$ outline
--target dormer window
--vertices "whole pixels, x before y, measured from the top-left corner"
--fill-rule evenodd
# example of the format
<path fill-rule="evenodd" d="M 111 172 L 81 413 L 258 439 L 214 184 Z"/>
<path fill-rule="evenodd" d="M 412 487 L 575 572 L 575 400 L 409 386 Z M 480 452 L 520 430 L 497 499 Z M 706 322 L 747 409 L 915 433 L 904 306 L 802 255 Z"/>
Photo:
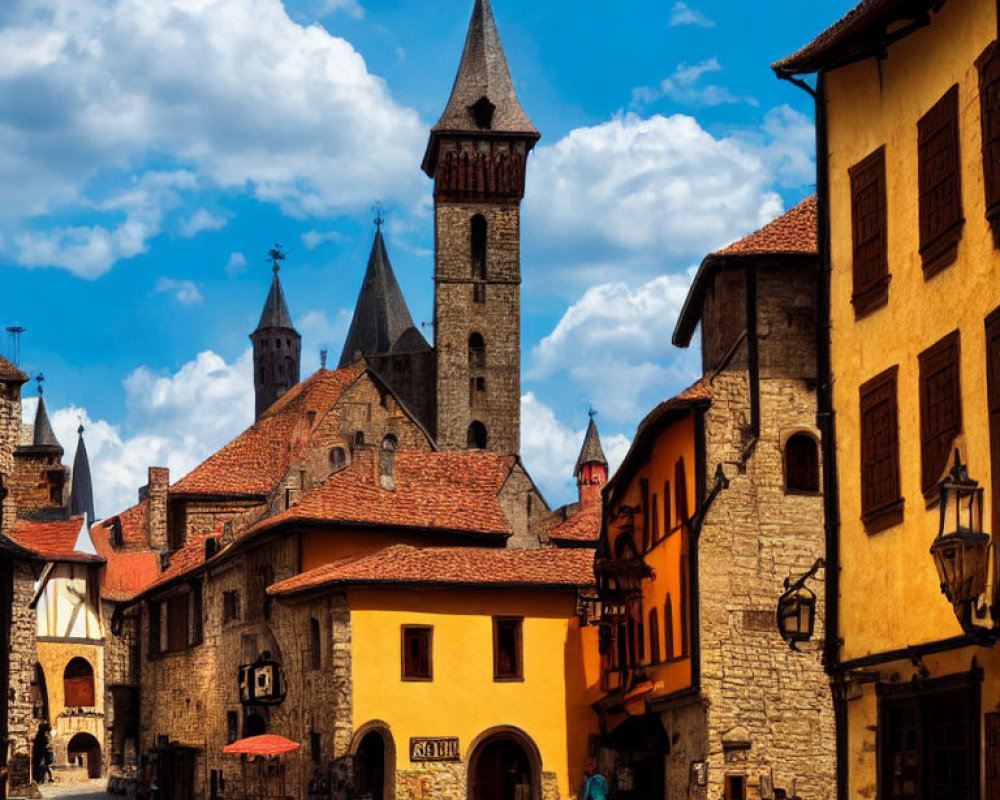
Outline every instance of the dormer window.
<path fill-rule="evenodd" d="M 346 465 L 346 452 L 344 448 L 339 446 L 331 449 L 329 456 L 331 471 L 336 472 L 342 470 Z"/>
<path fill-rule="evenodd" d="M 496 107 L 485 95 L 469 108 L 475 124 L 479 129 L 487 130 L 491 128 L 493 117 Z"/>

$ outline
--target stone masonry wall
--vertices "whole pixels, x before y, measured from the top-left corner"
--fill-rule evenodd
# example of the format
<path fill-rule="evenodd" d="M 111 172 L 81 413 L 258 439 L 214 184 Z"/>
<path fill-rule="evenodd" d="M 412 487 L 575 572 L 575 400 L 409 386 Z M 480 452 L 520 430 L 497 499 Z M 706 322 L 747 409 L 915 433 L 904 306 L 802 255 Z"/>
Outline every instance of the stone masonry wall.
<path fill-rule="evenodd" d="M 758 312 L 761 431 L 756 443 L 749 437 L 750 402 L 745 343 L 729 367 L 713 379 L 713 404 L 706 416 L 706 481 L 710 487 L 717 464 L 723 464 L 731 483 L 708 512 L 699 541 L 702 668 L 702 694 L 707 708 L 707 786 L 690 792 L 696 798 L 721 798 L 727 772 L 746 776 L 749 799 L 757 800 L 762 781 L 792 793 L 793 787 L 804 800 L 828 800 L 835 792 L 834 728 L 831 695 L 819 654 L 823 637 L 822 570 L 812 584 L 820 598 L 815 636 L 796 653 L 781 641 L 774 622 L 776 603 L 784 578 L 805 573 L 824 552 L 822 495 L 785 492 L 782 447 L 791 434 L 804 431 L 816 437 L 813 277 L 808 263 L 800 270 L 761 270 L 758 285 Z M 721 305 L 705 314 L 707 320 L 724 313 Z"/>
<path fill-rule="evenodd" d="M 12 526 L 15 516 L 15 496 L 11 489 L 11 482 L 14 471 L 14 451 L 18 445 L 21 433 L 21 387 L 15 383 L 0 383 L 0 483 L 9 493 L 6 498 L 0 497 L 0 533 L 5 532 Z"/>
<path fill-rule="evenodd" d="M 10 740 L 9 763 L 11 770 L 10 787 L 23 785 L 29 781 L 33 739 L 37 729 L 38 720 L 34 719 L 31 685 L 34 676 L 36 619 L 34 610 L 29 608 L 34 592 L 34 572 L 29 564 L 17 562 L 13 566 L 13 598 L 9 654 L 3 654 L 10 659 L 8 722 L 8 735 Z"/>
<path fill-rule="evenodd" d="M 14 454 L 14 470 L 10 483 L 10 490 L 14 498 L 14 502 L 19 516 L 28 516 L 36 512 L 57 510 L 62 508 L 69 493 L 70 470 L 61 464 L 62 448 L 48 448 L 35 450 L 24 448 Z"/>

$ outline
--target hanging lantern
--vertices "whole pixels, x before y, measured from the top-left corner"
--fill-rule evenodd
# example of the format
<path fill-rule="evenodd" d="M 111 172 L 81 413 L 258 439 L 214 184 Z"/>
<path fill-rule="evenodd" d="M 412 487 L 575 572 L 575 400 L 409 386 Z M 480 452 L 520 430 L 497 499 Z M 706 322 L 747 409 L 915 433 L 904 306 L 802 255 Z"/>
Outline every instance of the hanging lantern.
<path fill-rule="evenodd" d="M 794 581 L 788 578 L 784 580 L 785 592 L 778 598 L 777 615 L 777 625 L 779 633 L 793 650 L 797 650 L 797 644 L 810 639 L 814 632 L 817 595 L 804 584 L 808 579 L 814 576 L 818 569 L 826 565 L 823 559 L 818 559 L 809 571 Z"/>
<path fill-rule="evenodd" d="M 963 630 L 971 633 L 975 628 L 972 622 L 972 607 L 986 589 L 990 550 L 990 535 L 982 531 L 983 513 L 983 490 L 976 481 L 969 477 L 956 448 L 954 465 L 941 486 L 939 532 L 930 549 L 939 577 L 941 590 L 952 604 Z"/>

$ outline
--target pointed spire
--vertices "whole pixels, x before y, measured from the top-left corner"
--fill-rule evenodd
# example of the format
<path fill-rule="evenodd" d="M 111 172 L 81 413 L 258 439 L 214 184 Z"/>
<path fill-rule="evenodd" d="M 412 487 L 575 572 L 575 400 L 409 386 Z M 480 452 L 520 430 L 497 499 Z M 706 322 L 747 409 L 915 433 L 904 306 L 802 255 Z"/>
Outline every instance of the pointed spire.
<path fill-rule="evenodd" d="M 589 463 L 598 463 L 607 468 L 608 464 L 601 443 L 600 437 L 594 420 L 595 412 L 591 411 L 589 423 L 582 448 L 573 474 L 578 476 L 585 465 Z"/>
<path fill-rule="evenodd" d="M 295 329 L 287 305 L 279 277 L 280 263 L 286 256 L 277 243 L 268 253 L 272 261 L 273 279 L 256 331 L 268 328 L 276 328 Z"/>
<path fill-rule="evenodd" d="M 381 224 L 377 222 L 375 236 L 365 275 L 338 367 L 344 367 L 354 363 L 359 352 L 365 356 L 385 354 L 392 352 L 409 352 L 430 348 L 429 344 L 414 324 L 389 260 L 381 230 Z"/>
<path fill-rule="evenodd" d="M 45 375 L 39 374 L 36 378 L 38 385 L 38 402 L 34 422 L 32 447 L 61 447 L 56 437 L 48 416 L 44 400 L 42 383 Z"/>
<path fill-rule="evenodd" d="M 70 501 L 70 514 L 74 516 L 86 513 L 86 519 L 92 524 L 95 520 L 93 490 L 89 460 L 83 436 L 84 427 L 81 423 L 78 429 L 78 441 L 72 469 L 72 479 Z"/>

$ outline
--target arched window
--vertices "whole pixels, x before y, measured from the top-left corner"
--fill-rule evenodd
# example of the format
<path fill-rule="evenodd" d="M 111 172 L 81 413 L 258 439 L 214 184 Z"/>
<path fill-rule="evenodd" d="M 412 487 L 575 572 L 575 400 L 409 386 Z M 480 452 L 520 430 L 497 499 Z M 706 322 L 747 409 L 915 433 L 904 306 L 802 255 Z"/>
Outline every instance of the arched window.
<path fill-rule="evenodd" d="M 688 521 L 687 493 L 686 488 L 686 477 L 683 457 L 675 463 L 675 476 L 674 485 L 675 497 L 674 504 L 678 524 L 682 524 Z"/>
<path fill-rule="evenodd" d="M 487 430 L 484 424 L 479 421 L 475 421 L 469 426 L 467 437 L 467 446 L 471 449 L 486 449 L 488 442 L 488 437 Z"/>
<path fill-rule="evenodd" d="M 395 476 L 394 463 L 395 455 L 397 447 L 397 438 L 392 434 L 387 434 L 383 439 L 381 444 L 379 461 L 380 483 L 383 488 L 388 489 L 394 489 L 395 485 L 394 474 Z"/>
<path fill-rule="evenodd" d="M 648 619 L 648 624 L 650 644 L 649 650 L 651 663 L 656 664 L 660 662 L 660 639 L 658 613 L 656 607 L 649 610 Z"/>
<path fill-rule="evenodd" d="M 346 452 L 344 448 L 338 446 L 331 449 L 329 454 L 330 466 L 333 471 L 338 471 L 342 469 L 346 466 Z"/>
<path fill-rule="evenodd" d="M 481 369 L 485 368 L 486 358 L 486 344 L 483 336 L 477 332 L 473 332 L 469 338 L 469 363 L 470 369 Z"/>
<path fill-rule="evenodd" d="M 88 661 L 80 657 L 75 657 L 67 665 L 64 672 L 64 705 L 69 708 L 95 706 L 94 674 L 93 669 Z"/>
<path fill-rule="evenodd" d="M 665 604 L 664 613 L 664 624 L 665 644 L 664 657 L 666 661 L 674 658 L 674 635 L 673 616 L 672 599 L 670 594 L 668 593 Z"/>
<path fill-rule="evenodd" d="M 321 669 L 321 643 L 320 624 L 318 620 L 314 618 L 310 618 L 309 636 L 310 646 L 310 665 L 313 670 Z"/>
<path fill-rule="evenodd" d="M 470 231 L 471 275 L 474 280 L 485 280 L 487 276 L 486 256 L 487 244 L 487 223 L 485 217 L 477 213 L 471 218 Z"/>
<path fill-rule="evenodd" d="M 817 441 L 810 435 L 806 433 L 798 433 L 788 438 L 785 447 L 785 467 L 786 489 L 794 491 L 819 492 L 818 451 Z"/>

